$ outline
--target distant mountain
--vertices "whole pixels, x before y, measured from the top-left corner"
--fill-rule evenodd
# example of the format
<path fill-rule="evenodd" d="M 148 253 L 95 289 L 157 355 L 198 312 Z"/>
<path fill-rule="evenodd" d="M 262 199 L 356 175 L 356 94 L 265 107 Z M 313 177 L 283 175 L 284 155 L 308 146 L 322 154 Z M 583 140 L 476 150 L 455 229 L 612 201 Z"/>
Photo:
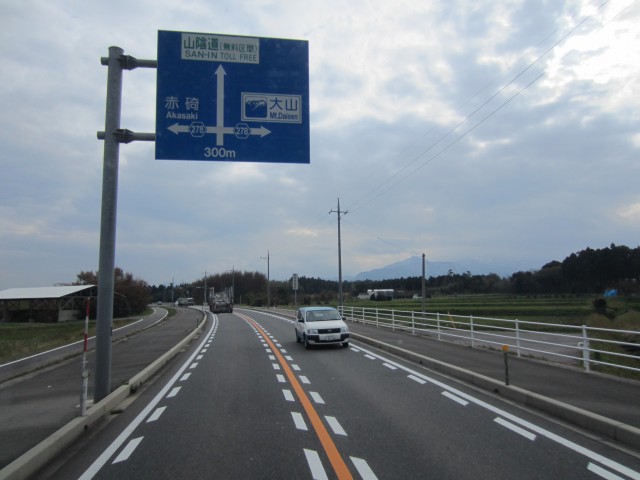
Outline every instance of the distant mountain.
<path fill-rule="evenodd" d="M 495 264 L 485 264 L 472 260 L 466 260 L 460 263 L 454 262 L 433 262 L 426 260 L 426 277 L 435 277 L 446 275 L 451 271 L 455 274 L 462 274 L 468 271 L 472 274 L 477 275 L 483 275 L 494 273 L 502 277 L 507 277 L 521 269 Z M 368 271 L 362 272 L 351 278 L 348 279 L 352 281 L 373 280 L 381 280 L 408 277 L 422 276 L 422 258 L 418 256 L 414 256 L 405 260 L 388 265 L 384 267 Z"/>

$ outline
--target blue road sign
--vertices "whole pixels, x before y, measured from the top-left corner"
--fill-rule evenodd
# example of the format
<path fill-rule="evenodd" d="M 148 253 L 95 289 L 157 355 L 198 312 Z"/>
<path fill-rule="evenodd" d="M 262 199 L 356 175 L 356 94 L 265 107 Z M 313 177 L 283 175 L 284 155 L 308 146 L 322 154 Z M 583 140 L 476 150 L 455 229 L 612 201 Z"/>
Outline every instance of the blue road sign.
<path fill-rule="evenodd" d="M 296 163 L 310 163 L 309 86 L 308 41 L 167 31 L 158 31 L 157 97 L 156 102 L 156 159 L 214 161 Z"/>

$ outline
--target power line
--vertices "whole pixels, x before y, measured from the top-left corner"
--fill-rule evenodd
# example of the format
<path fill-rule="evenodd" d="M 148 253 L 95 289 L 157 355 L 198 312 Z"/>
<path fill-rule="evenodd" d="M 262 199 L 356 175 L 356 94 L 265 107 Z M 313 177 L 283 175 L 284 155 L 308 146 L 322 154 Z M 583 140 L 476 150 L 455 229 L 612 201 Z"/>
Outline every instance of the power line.
<path fill-rule="evenodd" d="M 587 20 L 591 19 L 594 15 L 589 15 L 581 20 L 578 24 L 561 37 L 533 61 L 470 113 L 459 122 L 448 130 L 426 149 L 417 155 L 390 177 L 382 181 L 378 186 L 374 188 L 354 203 L 351 208 L 360 203 L 367 204 L 380 197 L 408 178 L 412 174 L 422 168 L 457 143 L 469 133 L 483 123 L 510 102 L 524 90 L 530 86 L 543 76 L 547 69 L 546 69 L 532 81 L 527 84 L 514 95 L 505 101 L 495 109 L 433 156 L 429 158 L 420 166 L 412 170 L 398 181 L 393 184 L 366 202 L 364 200 L 397 176 L 420 158 L 427 154 L 465 123 L 466 123 L 482 109 L 521 77 L 541 60 L 558 45 L 577 31 Z M 610 0 L 606 0 L 597 9 L 599 12 Z"/>

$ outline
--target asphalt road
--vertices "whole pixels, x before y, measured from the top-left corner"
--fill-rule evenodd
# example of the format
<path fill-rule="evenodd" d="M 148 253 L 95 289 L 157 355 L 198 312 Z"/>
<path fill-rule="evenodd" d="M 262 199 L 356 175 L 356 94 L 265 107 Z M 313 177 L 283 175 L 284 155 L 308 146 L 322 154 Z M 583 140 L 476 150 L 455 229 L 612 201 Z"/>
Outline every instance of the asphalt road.
<path fill-rule="evenodd" d="M 640 478 L 640 457 L 500 399 L 373 350 L 353 340 L 349 349 L 327 347 L 308 350 L 296 343 L 292 321 L 238 308 L 235 314 L 219 314 L 184 358 L 170 367 L 124 410 L 79 442 L 37 478 L 69 479 L 258 478 L 328 478 L 537 479 L 597 479 Z"/>
<path fill-rule="evenodd" d="M 82 370 L 81 357 L 83 341 L 63 348 L 3 366 L 5 375 L 15 376 L 19 372 L 24 373 L 18 379 L 3 382 L 0 389 L 0 466 L 3 467 L 54 432 L 67 422 L 79 415 L 82 389 Z M 141 371 L 157 358 L 173 347 L 182 338 L 192 331 L 202 317 L 202 312 L 192 309 L 178 309 L 174 317 L 167 319 L 167 310 L 158 307 L 154 314 L 125 328 L 114 330 L 113 356 L 119 360 L 113 363 L 111 374 L 111 385 L 113 390 Z M 87 357 L 90 370 L 95 370 L 95 351 L 91 351 Z M 93 398 L 93 380 L 90 376 L 88 398 Z M 144 334 L 136 335 L 132 334 L 148 327 Z M 46 363 L 50 364 L 44 368 L 38 368 Z"/>
<path fill-rule="evenodd" d="M 35 355 L 30 356 L 0 365 L 0 384 L 15 377 L 21 376 L 39 369 L 78 355 L 83 352 L 85 342 L 81 339 L 76 342 Z M 132 321 L 130 324 L 114 329 L 112 333 L 112 340 L 116 342 L 142 330 L 152 327 L 164 320 L 167 315 L 167 309 L 154 307 L 152 315 Z M 95 349 L 95 337 L 88 338 L 88 351 Z"/>

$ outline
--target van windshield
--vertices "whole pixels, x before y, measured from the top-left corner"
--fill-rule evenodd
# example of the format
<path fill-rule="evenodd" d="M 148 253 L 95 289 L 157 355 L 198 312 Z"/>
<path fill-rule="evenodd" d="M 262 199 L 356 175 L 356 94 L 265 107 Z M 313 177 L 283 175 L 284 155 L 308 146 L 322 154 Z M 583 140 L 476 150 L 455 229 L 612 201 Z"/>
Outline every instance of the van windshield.
<path fill-rule="evenodd" d="M 321 321 L 342 320 L 338 312 L 334 310 L 320 310 L 318 311 L 311 311 L 307 313 L 307 321 Z"/>

